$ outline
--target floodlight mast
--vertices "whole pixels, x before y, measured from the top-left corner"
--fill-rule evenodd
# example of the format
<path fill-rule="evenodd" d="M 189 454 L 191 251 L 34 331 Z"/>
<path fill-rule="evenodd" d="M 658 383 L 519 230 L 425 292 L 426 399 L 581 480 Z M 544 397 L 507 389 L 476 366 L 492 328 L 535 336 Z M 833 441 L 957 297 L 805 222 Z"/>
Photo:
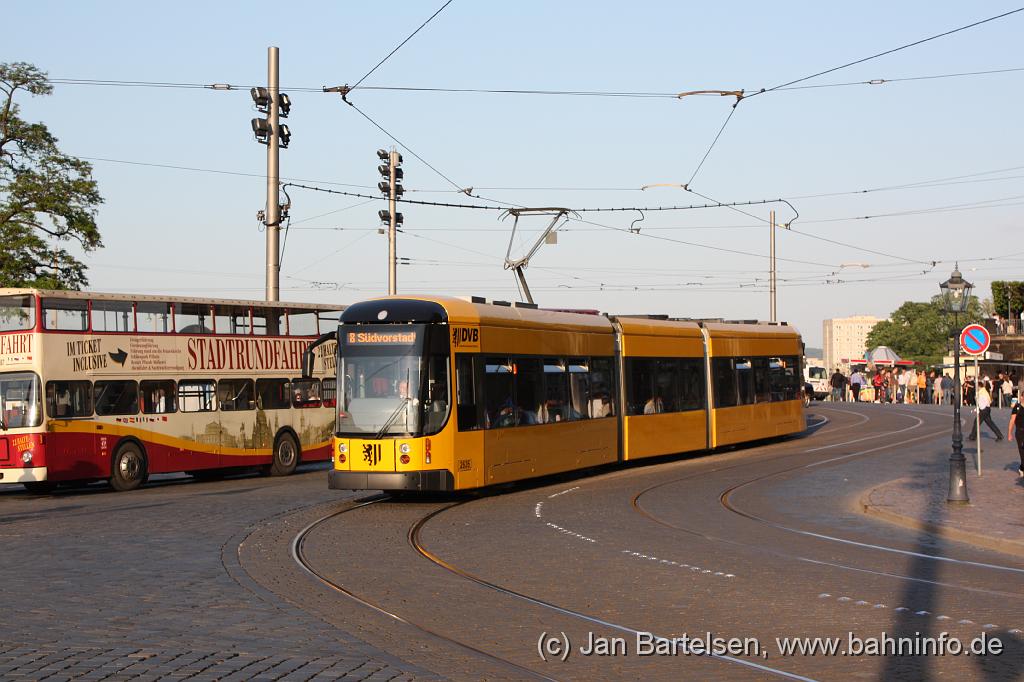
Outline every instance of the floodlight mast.
<path fill-rule="evenodd" d="M 529 264 L 530 259 L 534 256 L 542 245 L 557 228 L 558 222 L 570 214 L 577 215 L 574 211 L 566 208 L 556 207 L 540 207 L 536 208 L 517 208 L 509 209 L 501 215 L 502 220 L 511 215 L 515 218 L 504 262 L 504 269 L 513 270 L 516 276 L 526 302 L 531 304 L 535 303 L 526 281 L 524 270 Z M 517 259 L 511 259 L 511 250 L 513 245 L 519 218 L 522 215 L 552 216 L 550 223 L 524 257 Z"/>

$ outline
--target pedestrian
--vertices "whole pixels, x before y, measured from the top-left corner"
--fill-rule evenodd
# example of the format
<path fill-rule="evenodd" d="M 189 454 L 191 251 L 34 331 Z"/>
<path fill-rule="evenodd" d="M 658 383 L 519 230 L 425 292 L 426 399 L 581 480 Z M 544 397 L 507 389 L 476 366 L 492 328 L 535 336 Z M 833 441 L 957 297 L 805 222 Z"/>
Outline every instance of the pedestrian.
<path fill-rule="evenodd" d="M 885 372 L 886 378 L 888 402 L 893 403 L 897 402 L 898 385 L 896 373 L 894 369 L 887 369 Z"/>
<path fill-rule="evenodd" d="M 992 400 L 989 385 L 979 383 L 976 392 L 976 397 L 977 403 L 976 410 L 979 415 L 980 421 L 986 424 L 992 430 L 996 437 L 996 442 L 1000 442 L 1003 438 L 1002 434 L 991 418 L 991 408 Z M 972 430 L 967 440 L 976 440 L 978 421 L 972 421 Z"/>
<path fill-rule="evenodd" d="M 925 404 L 929 403 L 927 394 L 928 380 L 926 372 L 923 369 L 917 373 L 917 402 L 920 404 Z"/>
<path fill-rule="evenodd" d="M 908 376 L 904 368 L 899 368 L 896 378 L 897 388 L 897 392 L 896 403 L 903 403 L 907 402 L 907 394 Z"/>
<path fill-rule="evenodd" d="M 884 402 L 885 385 L 885 381 L 880 369 L 876 369 L 875 374 L 872 378 L 872 385 L 874 389 L 874 402 Z"/>
<path fill-rule="evenodd" d="M 905 395 L 905 402 L 909 404 L 915 404 L 917 400 L 918 385 L 917 378 L 917 371 L 912 367 L 907 370 L 906 392 Z"/>
<path fill-rule="evenodd" d="M 1008 436 L 1016 441 L 1017 446 L 1020 459 L 1020 463 L 1018 469 L 1018 477 L 1024 477 L 1024 416 L 1021 415 L 1024 410 L 1017 398 L 1011 398 L 1011 416 L 1008 427 Z"/>
<path fill-rule="evenodd" d="M 830 379 L 831 393 L 831 398 L 833 402 L 838 402 L 843 400 L 844 387 L 846 383 L 846 378 L 837 367 Z"/>
<path fill-rule="evenodd" d="M 966 377 L 963 385 L 964 405 L 970 406 L 975 404 L 975 378 L 970 376 Z"/>
<path fill-rule="evenodd" d="M 943 404 L 954 405 L 954 381 L 948 374 L 944 374 L 940 380 L 941 384 L 940 384 L 943 395 Z"/>
<path fill-rule="evenodd" d="M 850 378 L 850 384 L 854 403 L 855 402 L 861 402 L 859 397 L 862 386 L 865 384 L 865 378 L 858 367 L 853 373 Z"/>
<path fill-rule="evenodd" d="M 1010 375 L 1006 374 L 1000 387 L 1001 397 L 1000 407 L 1004 407 L 1009 406 L 1010 400 L 1013 394 L 1014 386 L 1014 382 L 1010 379 Z"/>

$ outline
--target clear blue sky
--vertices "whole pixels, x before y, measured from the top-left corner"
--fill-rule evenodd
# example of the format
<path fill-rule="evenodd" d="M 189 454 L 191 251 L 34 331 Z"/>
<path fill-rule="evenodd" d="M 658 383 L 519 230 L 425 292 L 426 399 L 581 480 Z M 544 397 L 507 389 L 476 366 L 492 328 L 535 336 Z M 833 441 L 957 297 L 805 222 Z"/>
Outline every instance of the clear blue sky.
<path fill-rule="evenodd" d="M 800 213 L 794 229 L 849 244 L 852 249 L 780 230 L 777 243 L 780 260 L 779 316 L 799 326 L 809 345 L 820 345 L 822 318 L 864 313 L 884 316 L 903 301 L 934 295 L 957 259 L 984 296 L 992 279 L 1021 276 L 1024 154 L 1020 117 L 1024 71 L 999 74 L 770 93 L 742 101 L 692 187 L 721 201 L 803 196 L 892 186 L 1013 168 L 948 184 L 841 196 L 791 199 Z M 747 3 L 475 2 L 456 0 L 372 76 L 365 85 L 663 92 L 769 87 L 1015 8 L 1011 3 Z M 4 4 L 5 36 L 0 61 L 30 61 L 57 78 L 262 85 L 268 45 L 280 47 L 282 88 L 292 97 L 292 146 L 281 154 L 284 177 L 376 187 L 376 150 L 393 142 L 333 95 L 291 89 L 355 82 L 443 3 L 70 3 L 37 1 Z M 528 206 L 622 207 L 690 204 L 702 200 L 677 188 L 638 191 L 645 184 L 687 181 L 729 112 L 732 98 L 644 99 L 356 91 L 351 101 L 458 185 L 477 189 L 485 197 Z M 585 214 L 565 226 L 557 245 L 543 247 L 526 274 L 540 303 L 546 306 L 736 318 L 768 318 L 767 260 L 658 239 L 649 235 L 768 255 L 768 229 L 756 219 L 726 209 L 647 213 L 639 236 L 624 233 L 639 213 Z M 105 202 L 98 218 L 107 248 L 89 256 L 91 289 L 261 298 L 265 241 L 254 214 L 265 205 L 263 179 L 95 161 L 94 168 Z M 52 97 L 21 100 L 25 118 L 46 121 L 66 151 L 78 156 L 262 174 L 266 149 L 251 140 L 249 92 L 59 85 Z M 378 203 L 361 200 L 293 190 L 292 228 L 283 259 L 282 299 L 353 302 L 386 289 L 386 238 L 376 233 Z M 511 225 L 493 212 L 407 206 L 398 252 L 416 263 L 399 268 L 399 291 L 516 298 L 512 275 L 501 268 Z M 1019 47 L 1024 12 L 804 83 L 824 84 L 1024 67 Z M 408 153 L 404 153 L 407 198 L 475 203 Z M 954 210 L 846 221 L 817 221 L 954 206 Z M 524 225 L 529 241 L 542 219 Z M 769 207 L 743 209 L 766 219 Z M 780 223 L 793 214 L 779 206 Z"/>

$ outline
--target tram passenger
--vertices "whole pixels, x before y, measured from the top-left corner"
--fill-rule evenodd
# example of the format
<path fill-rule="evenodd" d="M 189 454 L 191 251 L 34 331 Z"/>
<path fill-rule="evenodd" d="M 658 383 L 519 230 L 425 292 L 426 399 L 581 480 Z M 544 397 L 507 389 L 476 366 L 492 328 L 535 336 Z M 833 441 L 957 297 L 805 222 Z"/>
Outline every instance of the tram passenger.
<path fill-rule="evenodd" d="M 663 401 L 659 395 L 655 393 L 645 404 L 643 414 L 647 415 L 651 414 L 664 413 L 664 408 Z"/>
<path fill-rule="evenodd" d="M 590 402 L 590 414 L 591 418 L 602 418 L 612 416 L 614 412 L 610 397 L 606 391 L 600 389 L 595 393 L 594 397 Z"/>

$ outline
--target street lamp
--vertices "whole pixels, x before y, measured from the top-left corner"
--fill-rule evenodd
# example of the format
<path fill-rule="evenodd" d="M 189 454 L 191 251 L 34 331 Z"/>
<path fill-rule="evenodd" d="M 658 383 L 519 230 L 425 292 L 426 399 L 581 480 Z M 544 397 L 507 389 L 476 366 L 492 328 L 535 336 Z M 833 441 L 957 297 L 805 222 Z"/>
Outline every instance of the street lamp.
<path fill-rule="evenodd" d="M 947 503 L 965 503 L 969 502 L 966 486 L 966 463 L 962 448 L 963 443 L 960 416 L 961 387 L 960 378 L 960 344 L 958 337 L 954 341 L 954 399 L 952 447 Z M 954 336 L 958 329 L 957 315 L 967 312 L 973 285 L 963 279 L 957 265 L 949 280 L 940 284 L 945 312 L 954 314 Z"/>

